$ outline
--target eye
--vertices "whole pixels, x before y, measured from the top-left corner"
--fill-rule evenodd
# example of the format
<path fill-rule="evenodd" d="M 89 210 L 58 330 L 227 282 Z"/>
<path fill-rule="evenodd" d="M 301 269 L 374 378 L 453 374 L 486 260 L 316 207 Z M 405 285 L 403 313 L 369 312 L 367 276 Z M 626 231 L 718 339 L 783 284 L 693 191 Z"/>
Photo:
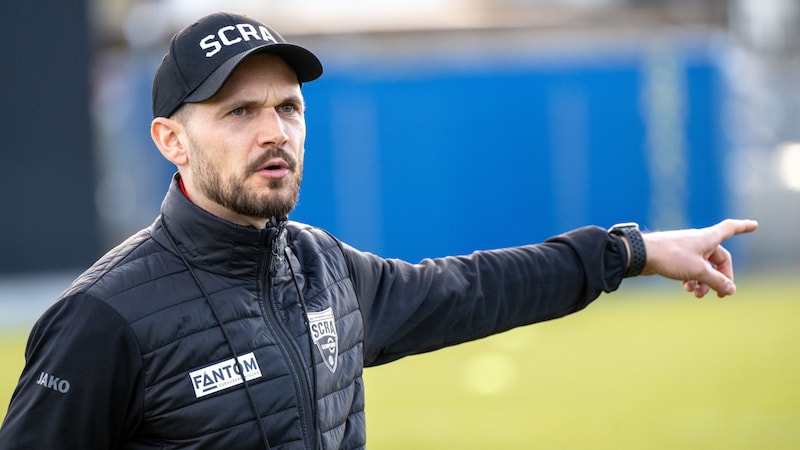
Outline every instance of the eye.
<path fill-rule="evenodd" d="M 233 116 L 238 117 L 245 115 L 247 111 L 246 108 L 242 107 L 237 107 L 229 112 L 229 114 Z"/>
<path fill-rule="evenodd" d="M 297 109 L 295 105 L 293 104 L 284 104 L 280 106 L 279 107 L 279 111 L 283 113 L 292 113 L 296 111 Z"/>

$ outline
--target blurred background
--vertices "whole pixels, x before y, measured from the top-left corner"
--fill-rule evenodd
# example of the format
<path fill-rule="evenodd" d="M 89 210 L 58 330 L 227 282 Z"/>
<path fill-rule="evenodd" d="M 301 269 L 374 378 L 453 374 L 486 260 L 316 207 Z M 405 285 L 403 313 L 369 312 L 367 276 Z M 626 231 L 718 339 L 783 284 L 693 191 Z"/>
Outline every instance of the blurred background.
<path fill-rule="evenodd" d="M 355 247 L 385 256 L 410 260 L 534 242 L 582 225 L 637 221 L 647 230 L 705 226 L 727 217 L 755 218 L 762 226 L 756 234 L 730 241 L 740 277 L 782 273 L 787 280 L 800 275 L 800 4 L 792 0 L 383 0 L 230 0 L 152 0 L 5 0 L 0 8 L 3 60 L 0 64 L 0 154 L 0 329 L 27 330 L 35 318 L 84 268 L 117 243 L 154 220 L 174 169 L 160 155 L 149 138 L 151 80 L 172 34 L 196 18 L 219 9 L 251 15 L 318 54 L 326 68 L 322 79 L 304 85 L 307 109 L 306 169 L 300 202 L 290 218 L 323 227 Z M 797 301 L 800 296 L 793 288 L 783 295 Z"/>
<path fill-rule="evenodd" d="M 580 225 L 636 221 L 649 229 L 705 226 L 727 216 L 754 217 L 763 223 L 759 234 L 732 243 L 742 270 L 796 269 L 800 264 L 800 128 L 796 125 L 800 108 L 800 6 L 791 0 L 752 1 L 560 0 L 252 1 L 227 1 L 225 8 L 257 17 L 318 54 L 326 65 L 324 78 L 304 86 L 308 106 L 307 170 L 301 200 L 292 218 L 324 227 L 359 248 L 407 260 L 538 241 Z M 174 169 L 158 154 L 149 137 L 151 79 L 172 34 L 196 18 L 220 7 L 215 1 L 46 1 L 33 3 L 11 0 L 1 7 L 6 57 L 2 69 L 2 167 L 3 219 L 0 223 L 0 276 L 9 277 L 79 270 L 131 233 L 152 223 Z"/>
<path fill-rule="evenodd" d="M 225 8 L 257 17 L 318 54 L 326 65 L 324 78 L 304 86 L 308 107 L 307 169 L 300 202 L 292 218 L 324 227 L 358 248 L 408 260 L 537 241 L 581 225 L 636 221 L 649 229 L 705 226 L 727 216 L 758 218 L 763 225 L 759 234 L 732 243 L 742 270 L 796 269 L 800 264 L 800 132 L 797 122 L 800 109 L 800 6 L 791 0 L 752 1 L 560 0 L 252 1 L 226 1 Z M 153 222 L 173 170 L 149 141 L 151 79 L 172 34 L 198 17 L 219 8 L 218 2 L 175 0 L 149 1 L 112 0 L 27 2 L 12 0 L 1 8 L 6 57 L 2 68 L 2 185 L 4 212 L 0 227 L 0 274 L 13 277 L 81 269 L 128 235 Z"/>

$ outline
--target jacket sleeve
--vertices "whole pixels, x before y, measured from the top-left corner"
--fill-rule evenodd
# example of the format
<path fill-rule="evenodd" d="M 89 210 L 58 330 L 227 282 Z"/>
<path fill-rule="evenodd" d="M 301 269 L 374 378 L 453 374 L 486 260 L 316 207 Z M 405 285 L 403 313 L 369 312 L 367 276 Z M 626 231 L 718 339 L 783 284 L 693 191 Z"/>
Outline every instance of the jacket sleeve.
<path fill-rule="evenodd" d="M 87 450 L 117 448 L 139 419 L 142 411 L 141 358 L 134 338 L 128 326 L 115 311 L 105 303 L 90 297 L 80 295 L 62 299 L 45 312 L 35 325 L 29 337 L 25 353 L 26 363 L 12 398 L 0 432 L 0 448 L 5 450 L 70 448 Z"/>
<path fill-rule="evenodd" d="M 483 337 L 519 326 L 561 317 L 584 308 L 602 293 L 616 290 L 622 280 L 627 254 L 621 240 L 598 227 L 585 227 L 550 239 L 541 244 L 487 251 L 479 251 L 467 256 L 426 259 L 417 264 L 382 258 L 345 246 L 345 253 L 365 324 L 365 366 L 378 365 L 409 355 L 429 351 Z"/>

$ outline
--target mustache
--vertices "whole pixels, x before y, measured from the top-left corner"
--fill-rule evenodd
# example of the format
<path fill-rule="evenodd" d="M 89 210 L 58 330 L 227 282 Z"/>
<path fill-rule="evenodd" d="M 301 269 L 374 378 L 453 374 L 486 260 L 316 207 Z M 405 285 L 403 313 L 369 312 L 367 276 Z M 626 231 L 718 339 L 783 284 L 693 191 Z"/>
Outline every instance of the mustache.
<path fill-rule="evenodd" d="M 284 160 L 287 164 L 290 171 L 294 172 L 297 168 L 297 162 L 292 153 L 280 147 L 275 147 L 261 155 L 249 165 L 250 171 L 257 171 L 274 158 L 279 158 Z"/>

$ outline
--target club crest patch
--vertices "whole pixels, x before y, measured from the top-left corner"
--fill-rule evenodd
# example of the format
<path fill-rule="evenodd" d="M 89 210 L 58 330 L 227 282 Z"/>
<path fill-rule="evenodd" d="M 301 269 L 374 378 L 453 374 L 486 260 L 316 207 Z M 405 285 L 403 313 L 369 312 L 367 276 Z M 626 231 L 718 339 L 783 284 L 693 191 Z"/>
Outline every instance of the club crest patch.
<path fill-rule="evenodd" d="M 335 325 L 335 319 L 332 308 L 328 308 L 320 312 L 308 312 L 309 328 L 313 341 L 316 345 L 326 365 L 331 372 L 335 373 L 337 367 L 338 357 L 338 337 Z"/>

